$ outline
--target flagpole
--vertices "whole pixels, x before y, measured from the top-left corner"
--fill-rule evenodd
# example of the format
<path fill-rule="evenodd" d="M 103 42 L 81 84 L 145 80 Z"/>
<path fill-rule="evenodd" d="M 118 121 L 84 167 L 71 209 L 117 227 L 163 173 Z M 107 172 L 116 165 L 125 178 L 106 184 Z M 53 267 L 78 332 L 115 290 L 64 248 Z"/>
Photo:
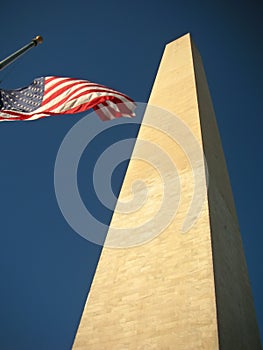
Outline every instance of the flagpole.
<path fill-rule="evenodd" d="M 43 38 L 40 36 L 36 36 L 35 38 L 31 40 L 31 42 L 26 45 L 9 56 L 0 62 L 0 70 L 4 69 L 7 66 L 17 59 L 18 57 L 22 55 L 29 50 L 34 47 L 43 42 Z"/>

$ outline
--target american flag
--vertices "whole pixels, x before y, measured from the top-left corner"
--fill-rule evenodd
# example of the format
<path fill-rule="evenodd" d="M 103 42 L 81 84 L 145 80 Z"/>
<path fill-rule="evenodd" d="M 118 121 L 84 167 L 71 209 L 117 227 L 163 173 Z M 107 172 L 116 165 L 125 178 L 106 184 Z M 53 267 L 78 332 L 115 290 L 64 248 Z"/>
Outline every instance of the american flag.
<path fill-rule="evenodd" d="M 131 117 L 135 116 L 134 111 L 136 106 L 133 100 L 126 95 L 105 86 L 87 81 L 66 77 L 49 76 L 35 79 L 32 84 L 26 87 L 13 90 L 0 90 L 0 121 L 14 121 L 21 120 L 25 121 L 38 119 L 48 116 L 79 113 L 93 108 L 102 120 L 110 120 L 124 116 Z"/>

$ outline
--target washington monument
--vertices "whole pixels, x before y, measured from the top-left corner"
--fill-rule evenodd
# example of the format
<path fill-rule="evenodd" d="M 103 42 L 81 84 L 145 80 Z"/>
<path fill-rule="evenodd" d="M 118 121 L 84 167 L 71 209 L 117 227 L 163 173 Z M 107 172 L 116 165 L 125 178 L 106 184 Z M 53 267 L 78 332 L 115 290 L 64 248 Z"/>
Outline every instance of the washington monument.
<path fill-rule="evenodd" d="M 149 109 L 145 114 L 125 177 L 108 233 L 75 338 L 73 346 L 74 350 L 253 350 L 261 350 L 261 345 L 248 274 L 229 177 L 202 61 L 190 35 L 186 35 L 166 45 L 148 103 Z M 119 210 L 120 202 L 129 199 L 133 180 L 142 178 L 149 189 L 147 203 L 128 215 Z M 164 181 L 160 180 L 159 168 L 152 169 L 149 164 L 137 159 L 144 146 L 141 140 L 147 141 L 163 152 L 170 159 L 166 163 L 157 151 L 148 153 L 153 163 L 163 165 Z M 158 207 L 167 202 L 166 211 L 150 226 L 150 217 L 157 215 Z M 117 237 L 114 227 L 122 226 L 131 235 Z M 172 139 L 171 135 L 176 124 L 181 131 L 178 135 L 181 139 Z M 151 237 L 152 232 L 160 225 L 162 232 Z M 134 223 L 142 229 L 135 234 L 133 229 Z M 140 236 L 146 241 L 136 244 Z M 176 215 L 170 215 L 177 204 Z M 138 199 L 145 192 L 138 190 Z M 135 237 L 132 245 L 126 240 Z M 176 171 L 167 164 L 175 164 Z M 158 124 L 158 114 L 161 118 L 162 124 Z M 153 129 L 152 124 L 160 126 Z M 158 110 L 164 111 L 159 115 Z"/>

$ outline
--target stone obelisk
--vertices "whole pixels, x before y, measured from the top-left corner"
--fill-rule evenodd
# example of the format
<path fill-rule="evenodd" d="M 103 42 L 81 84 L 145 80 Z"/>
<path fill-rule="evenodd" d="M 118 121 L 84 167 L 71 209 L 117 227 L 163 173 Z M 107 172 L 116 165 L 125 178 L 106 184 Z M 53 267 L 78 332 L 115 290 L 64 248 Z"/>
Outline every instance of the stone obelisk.
<path fill-rule="evenodd" d="M 165 49 L 149 100 L 149 104 L 170 112 L 183 123 L 198 142 L 207 162 L 209 178 L 209 183 L 200 213 L 191 219 L 193 225 L 183 234 L 181 230 L 193 198 L 194 184 L 191 178 L 193 171 L 191 163 L 191 155 L 185 155 L 177 144 L 163 132 L 157 131 L 143 124 L 151 123 L 151 113 L 146 114 L 137 138 L 147 140 L 161 147 L 174 163 L 181 182 L 181 195 L 177 213 L 164 230 L 152 240 L 132 247 L 115 249 L 104 246 L 74 342 L 73 349 L 78 350 L 205 350 L 261 349 L 259 334 L 248 275 L 230 183 L 212 104 L 201 59 L 190 35 L 186 35 L 166 45 Z M 151 189 L 149 197 L 150 205 L 143 206 L 134 213 L 126 214 L 115 212 L 113 216 L 107 239 L 111 240 L 111 227 L 121 224 L 127 228 L 134 224 L 146 219 L 155 212 L 155 205 L 160 198 L 160 184 L 157 179 L 159 175 L 142 162 L 134 160 L 134 156 L 141 146 L 137 140 L 135 146 L 120 194 L 120 199 L 128 198 L 133 180 L 142 177 Z M 206 180 L 205 162 L 200 162 L 197 174 L 203 178 L 200 187 Z M 173 120 L 163 118 L 163 128 L 172 129 Z M 164 214 L 160 220 L 166 220 Z M 199 197 L 197 188 L 197 202 Z"/>

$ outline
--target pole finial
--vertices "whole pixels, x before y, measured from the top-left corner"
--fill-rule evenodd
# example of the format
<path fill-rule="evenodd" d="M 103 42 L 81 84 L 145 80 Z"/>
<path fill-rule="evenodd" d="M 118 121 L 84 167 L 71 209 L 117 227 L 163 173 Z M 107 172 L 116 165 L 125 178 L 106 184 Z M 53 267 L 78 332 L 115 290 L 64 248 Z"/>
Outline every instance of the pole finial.
<path fill-rule="evenodd" d="M 34 43 L 36 47 L 37 45 L 42 43 L 43 41 L 43 37 L 39 35 L 37 36 L 33 39 L 32 40 Z"/>

